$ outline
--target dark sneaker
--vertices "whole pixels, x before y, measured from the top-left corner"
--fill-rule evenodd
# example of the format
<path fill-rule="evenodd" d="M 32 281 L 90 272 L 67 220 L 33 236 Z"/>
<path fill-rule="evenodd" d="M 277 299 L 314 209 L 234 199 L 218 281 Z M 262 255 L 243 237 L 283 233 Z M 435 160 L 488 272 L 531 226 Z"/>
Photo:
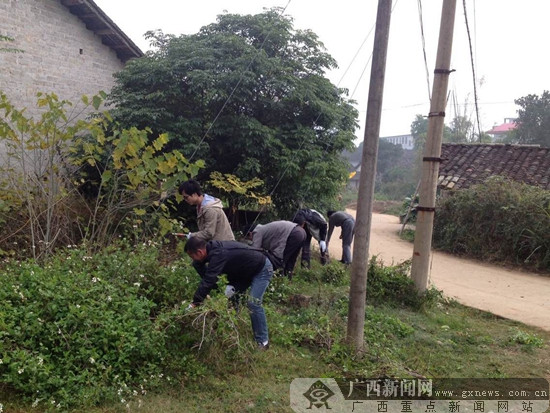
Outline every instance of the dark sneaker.
<path fill-rule="evenodd" d="M 269 350 L 269 343 L 264 344 L 262 343 L 257 343 L 257 346 L 258 350 L 263 351 L 267 350 L 268 348 Z"/>

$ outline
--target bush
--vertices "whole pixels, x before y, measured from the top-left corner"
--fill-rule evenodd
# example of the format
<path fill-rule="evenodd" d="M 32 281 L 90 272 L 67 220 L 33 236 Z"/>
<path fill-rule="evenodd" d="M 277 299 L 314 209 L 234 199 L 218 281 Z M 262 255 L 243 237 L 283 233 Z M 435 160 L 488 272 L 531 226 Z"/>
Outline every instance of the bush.
<path fill-rule="evenodd" d="M 395 266 L 384 266 L 382 262 L 374 255 L 369 264 L 367 279 L 367 304 L 374 305 L 404 306 L 416 309 L 427 308 L 439 301 L 441 297 L 441 292 L 433 288 L 428 290 L 423 296 L 419 294 L 413 281 L 408 275 L 410 268 L 411 262 L 407 261 Z"/>
<path fill-rule="evenodd" d="M 90 406 L 107 400 L 124 402 L 134 395 L 141 394 L 159 384 L 166 368 L 175 358 L 168 353 L 171 331 L 161 327 L 160 319 L 153 317 L 156 313 L 172 314 L 179 311 L 176 304 L 183 296 L 190 297 L 197 283 L 184 271 L 175 273 L 176 267 L 159 267 L 157 257 L 157 250 L 154 245 L 143 245 L 135 251 L 128 248 L 110 248 L 94 256 L 88 256 L 83 249 L 67 249 L 42 265 L 29 261 L 8 263 L 2 272 L 0 283 L 0 299 L 3 308 L 0 314 L 0 380 L 19 393 L 33 405 L 66 408 L 72 406 Z"/>
<path fill-rule="evenodd" d="M 495 177 L 482 184 L 463 190 L 458 191 L 448 198 L 440 200 L 435 217 L 433 239 L 434 247 L 453 253 L 465 255 L 489 261 L 506 262 L 518 265 L 526 265 L 532 268 L 545 271 L 550 270 L 550 192 L 528 185 L 507 180 L 499 177 Z"/>

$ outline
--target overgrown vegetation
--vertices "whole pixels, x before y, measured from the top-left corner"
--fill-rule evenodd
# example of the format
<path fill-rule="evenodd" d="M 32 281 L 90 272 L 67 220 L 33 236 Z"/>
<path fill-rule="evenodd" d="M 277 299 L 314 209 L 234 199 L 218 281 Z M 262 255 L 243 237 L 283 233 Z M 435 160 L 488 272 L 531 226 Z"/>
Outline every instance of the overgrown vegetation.
<path fill-rule="evenodd" d="M 485 260 L 524 266 L 547 272 L 550 270 L 550 191 L 504 179 L 496 176 L 482 184 L 467 189 L 458 191 L 451 196 L 440 199 L 435 219 L 433 239 L 435 247 L 452 253 L 469 256 Z"/>
<path fill-rule="evenodd" d="M 37 105 L 43 111 L 39 119 L 31 118 L 11 104 L 5 94 L 0 93 L 0 144 L 3 150 L 0 166 L 0 256 L 30 256 L 36 259 L 48 258 L 58 246 L 79 244 L 83 239 L 89 247 L 106 246 L 119 235 L 126 233 L 143 240 L 168 232 L 179 226 L 172 218 L 165 198 L 176 186 L 178 182 L 196 174 L 204 164 L 201 160 L 191 164 L 178 150 L 166 150 L 168 139 L 166 133 L 153 137 L 148 129 L 139 130 L 135 128 L 121 129 L 113 122 L 108 112 L 97 112 L 106 94 L 100 94 L 91 98 L 84 96 L 77 107 L 68 101 L 61 100 L 54 94 L 37 94 Z M 93 117 L 82 119 L 83 113 L 94 113 Z"/>
<path fill-rule="evenodd" d="M 214 292 L 204 306 L 189 312 L 185 311 L 186 303 L 196 287 L 198 278 L 188 259 L 178 259 L 180 247 L 152 243 L 133 246 L 123 242 L 89 256 L 86 248 L 66 248 L 40 266 L 31 261 L 3 263 L 0 291 L 3 309 L 0 313 L 0 398 L 4 404 L 4 413 L 35 411 L 59 411 L 118 412 L 137 409 L 147 412 L 160 411 L 288 411 L 288 384 L 294 377 L 310 377 L 356 375 L 360 376 L 495 377 L 542 376 L 549 363 L 536 360 L 550 360 L 546 334 L 443 300 L 436 290 L 418 298 L 407 275 L 408 263 L 386 268 L 374 257 L 369 268 L 365 333 L 368 354 L 358 359 L 345 345 L 349 276 L 348 269 L 336 262 L 324 267 L 314 264 L 312 270 L 298 270 L 292 283 L 282 277 L 274 278 L 264 299 L 270 331 L 271 350 L 260 353 L 255 352 L 247 311 L 235 312 L 221 292 Z"/>
<path fill-rule="evenodd" d="M 351 148 L 357 123 L 357 111 L 347 97 L 347 91 L 332 84 L 325 74 L 337 64 L 311 30 L 295 30 L 292 19 L 278 7 L 255 15 L 239 15 L 227 13 L 218 16 L 216 22 L 204 27 L 196 34 L 176 36 L 157 31 L 146 34 L 154 48 L 145 57 L 133 60 L 115 75 L 116 83 L 109 98 L 115 104 L 114 117 L 127 127 L 150 128 L 156 134 L 169 133 L 170 147 L 180 149 L 191 159 L 204 159 L 206 166 L 198 175 L 198 181 L 205 182 L 213 171 L 234 175 L 245 182 L 258 178 L 264 183 L 254 191 L 269 193 L 279 216 L 291 217 L 298 207 L 303 207 L 314 198 L 317 208 L 327 209 L 347 177 L 347 166 L 340 156 L 342 150 Z"/>

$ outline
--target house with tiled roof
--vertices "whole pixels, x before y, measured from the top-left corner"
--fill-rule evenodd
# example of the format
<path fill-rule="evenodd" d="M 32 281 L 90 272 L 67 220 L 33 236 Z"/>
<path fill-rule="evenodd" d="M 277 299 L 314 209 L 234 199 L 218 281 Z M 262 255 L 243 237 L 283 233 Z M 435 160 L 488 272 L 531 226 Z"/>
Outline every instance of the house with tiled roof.
<path fill-rule="evenodd" d="M 0 34 L 15 39 L 5 46 L 21 50 L 21 53 L 0 53 L 0 90 L 4 92 L 15 106 L 19 108 L 27 107 L 26 113 L 32 116 L 41 112 L 36 106 L 36 96 L 38 92 L 55 93 L 62 99 L 66 99 L 74 103 L 79 102 L 82 95 L 94 95 L 101 91 L 109 92 L 114 84 L 113 74 L 121 70 L 129 59 L 141 57 L 143 53 L 101 9 L 91 0 L 14 0 L 0 2 Z"/>
<path fill-rule="evenodd" d="M 516 118 L 505 118 L 503 124 L 497 125 L 495 124 L 492 129 L 486 132 L 491 138 L 493 142 L 498 142 L 504 140 L 513 129 L 514 131 L 517 127 Z"/>
<path fill-rule="evenodd" d="M 445 190 L 456 190 L 466 188 L 483 182 L 491 176 L 501 176 L 516 181 L 539 187 L 550 191 L 550 149 L 537 146 L 525 145 L 497 144 L 458 144 L 442 143 L 441 162 L 439 171 L 438 188 Z"/>

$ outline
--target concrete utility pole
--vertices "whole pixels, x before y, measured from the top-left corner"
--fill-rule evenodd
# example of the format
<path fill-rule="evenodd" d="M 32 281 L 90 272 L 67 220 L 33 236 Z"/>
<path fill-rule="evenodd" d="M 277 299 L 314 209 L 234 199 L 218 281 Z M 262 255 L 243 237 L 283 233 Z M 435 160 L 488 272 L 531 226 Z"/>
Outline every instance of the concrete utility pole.
<path fill-rule="evenodd" d="M 351 281 L 349 299 L 347 334 L 347 342 L 353 346 L 358 353 L 364 351 L 364 333 L 366 290 L 368 265 L 368 257 L 376 168 L 384 83 L 391 13 L 392 0 L 379 0 L 378 6 L 371 73 L 361 167 L 357 205 L 353 260 L 351 268 Z"/>
<path fill-rule="evenodd" d="M 456 6 L 456 0 L 444 0 L 443 2 L 437 55 L 429 119 L 427 139 L 425 146 L 419 195 L 419 205 L 417 209 L 417 218 L 411 275 L 419 292 L 423 293 L 427 290 L 429 269 L 437 184 L 439 169 L 446 103 L 449 76 L 451 72 L 450 65 Z"/>

